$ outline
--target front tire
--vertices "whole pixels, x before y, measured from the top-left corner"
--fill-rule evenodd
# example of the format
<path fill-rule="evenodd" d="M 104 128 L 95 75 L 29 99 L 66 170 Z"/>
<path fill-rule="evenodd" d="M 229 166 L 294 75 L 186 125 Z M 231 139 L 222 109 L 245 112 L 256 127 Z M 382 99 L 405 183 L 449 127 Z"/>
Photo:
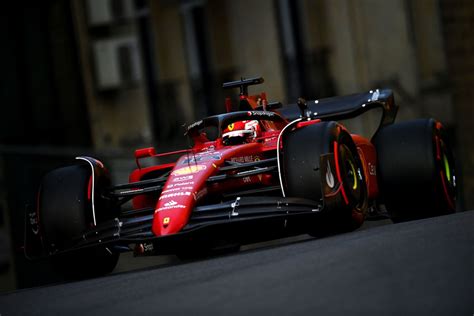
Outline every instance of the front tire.
<path fill-rule="evenodd" d="M 361 226 L 364 220 L 368 202 L 366 185 L 361 161 L 356 147 L 349 133 L 339 124 L 335 122 L 321 122 L 296 129 L 284 135 L 283 142 L 283 170 L 286 195 L 305 198 L 320 202 L 329 217 L 329 223 L 317 224 L 311 234 L 318 235 L 321 230 L 330 230 L 327 232 L 350 231 Z"/>
<path fill-rule="evenodd" d="M 68 248 L 72 243 L 74 239 L 79 237 L 86 229 L 94 225 L 93 220 L 91 194 L 91 169 L 86 164 L 80 164 L 53 170 L 44 177 L 39 191 L 38 202 L 38 207 L 42 236 L 46 250 L 51 254 Z M 98 247 L 68 252 L 61 255 L 54 255 L 52 259 L 54 268 L 64 276 L 69 279 L 93 277 L 108 273 L 114 269 L 119 257 L 119 253 L 113 253 L 103 247 Z"/>

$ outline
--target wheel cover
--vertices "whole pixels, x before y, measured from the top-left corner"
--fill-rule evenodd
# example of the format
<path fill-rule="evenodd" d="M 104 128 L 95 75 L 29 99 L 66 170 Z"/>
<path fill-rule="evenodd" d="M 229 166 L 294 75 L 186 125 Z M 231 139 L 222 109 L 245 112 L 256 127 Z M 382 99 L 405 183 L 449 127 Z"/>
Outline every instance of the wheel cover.
<path fill-rule="evenodd" d="M 358 184 L 359 180 L 357 177 L 355 168 L 353 163 L 351 160 L 347 160 L 348 165 L 349 163 L 349 169 L 348 167 L 349 172 L 348 177 L 350 181 L 351 179 L 353 184 L 352 189 L 355 190 L 358 188 Z"/>
<path fill-rule="evenodd" d="M 339 137 L 338 142 L 334 142 L 334 157 L 336 161 L 336 167 L 340 166 L 337 171 L 338 179 L 341 184 L 341 192 L 347 205 L 352 209 L 352 214 L 361 222 L 364 220 L 359 216 L 364 213 L 368 203 L 367 192 L 364 176 L 362 170 L 362 165 L 357 148 L 353 141 L 351 136 L 343 130 Z"/>
<path fill-rule="evenodd" d="M 450 170 L 449 163 L 447 158 L 446 155 L 443 155 L 443 159 L 444 165 L 445 173 L 447 177 L 448 182 L 452 182 Z"/>
<path fill-rule="evenodd" d="M 356 205 L 360 204 L 363 199 L 363 194 L 360 181 L 362 181 L 360 169 L 360 163 L 357 162 L 352 152 L 348 146 L 344 142 L 338 146 L 340 160 L 341 170 L 341 176 L 345 190 L 348 194 L 350 204 Z"/>
<path fill-rule="evenodd" d="M 435 139 L 437 151 L 437 158 L 439 166 L 439 172 L 442 186 L 444 193 L 445 198 L 448 205 L 451 210 L 455 210 L 456 181 L 454 165 L 452 156 L 448 147 L 440 135 L 436 135 Z M 441 134 L 439 130 L 437 132 Z"/>

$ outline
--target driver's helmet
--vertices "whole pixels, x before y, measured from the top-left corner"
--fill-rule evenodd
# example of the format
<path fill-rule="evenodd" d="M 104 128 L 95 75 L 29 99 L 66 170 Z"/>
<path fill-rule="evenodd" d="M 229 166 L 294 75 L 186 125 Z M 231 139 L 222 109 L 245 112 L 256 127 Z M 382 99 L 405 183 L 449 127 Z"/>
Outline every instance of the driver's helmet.
<path fill-rule="evenodd" d="M 257 137 L 261 136 L 261 128 L 257 120 L 246 120 L 244 121 L 240 121 L 229 124 L 223 132 L 223 141 L 224 145 L 235 145 L 247 143 L 251 142 Z"/>

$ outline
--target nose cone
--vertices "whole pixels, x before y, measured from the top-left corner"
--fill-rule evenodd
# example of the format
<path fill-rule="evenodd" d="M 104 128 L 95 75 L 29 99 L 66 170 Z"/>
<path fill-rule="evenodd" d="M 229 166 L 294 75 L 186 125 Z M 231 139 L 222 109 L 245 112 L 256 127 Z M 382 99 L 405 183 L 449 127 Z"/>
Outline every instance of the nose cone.
<path fill-rule="evenodd" d="M 178 232 L 185 226 L 185 221 L 179 219 L 181 217 L 176 215 L 176 210 L 168 210 L 156 211 L 154 216 L 152 229 L 153 233 L 157 236 L 163 236 L 173 234 Z"/>

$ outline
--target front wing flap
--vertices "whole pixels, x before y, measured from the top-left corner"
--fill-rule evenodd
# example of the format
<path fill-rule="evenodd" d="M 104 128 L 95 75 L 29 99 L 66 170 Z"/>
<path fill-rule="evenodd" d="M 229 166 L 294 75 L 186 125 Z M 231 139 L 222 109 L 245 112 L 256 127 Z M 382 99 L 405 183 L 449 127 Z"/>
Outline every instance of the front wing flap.
<path fill-rule="evenodd" d="M 200 239 L 224 238 L 236 240 L 244 243 L 256 241 L 260 239 L 270 239 L 304 233 L 308 231 L 312 220 L 324 213 L 320 204 L 310 200 L 298 198 L 264 197 L 238 197 L 233 201 L 210 205 L 196 207 L 187 225 L 179 233 L 165 236 L 154 236 L 151 230 L 154 209 L 148 210 L 150 214 L 128 218 L 116 218 L 99 224 L 71 241 L 66 248 L 49 255 L 56 255 L 89 247 L 103 246 L 112 249 L 123 249 L 131 244 L 152 244 L 150 255 L 174 253 L 181 248 L 186 247 L 190 241 Z M 142 213 L 146 213 L 144 209 Z"/>

